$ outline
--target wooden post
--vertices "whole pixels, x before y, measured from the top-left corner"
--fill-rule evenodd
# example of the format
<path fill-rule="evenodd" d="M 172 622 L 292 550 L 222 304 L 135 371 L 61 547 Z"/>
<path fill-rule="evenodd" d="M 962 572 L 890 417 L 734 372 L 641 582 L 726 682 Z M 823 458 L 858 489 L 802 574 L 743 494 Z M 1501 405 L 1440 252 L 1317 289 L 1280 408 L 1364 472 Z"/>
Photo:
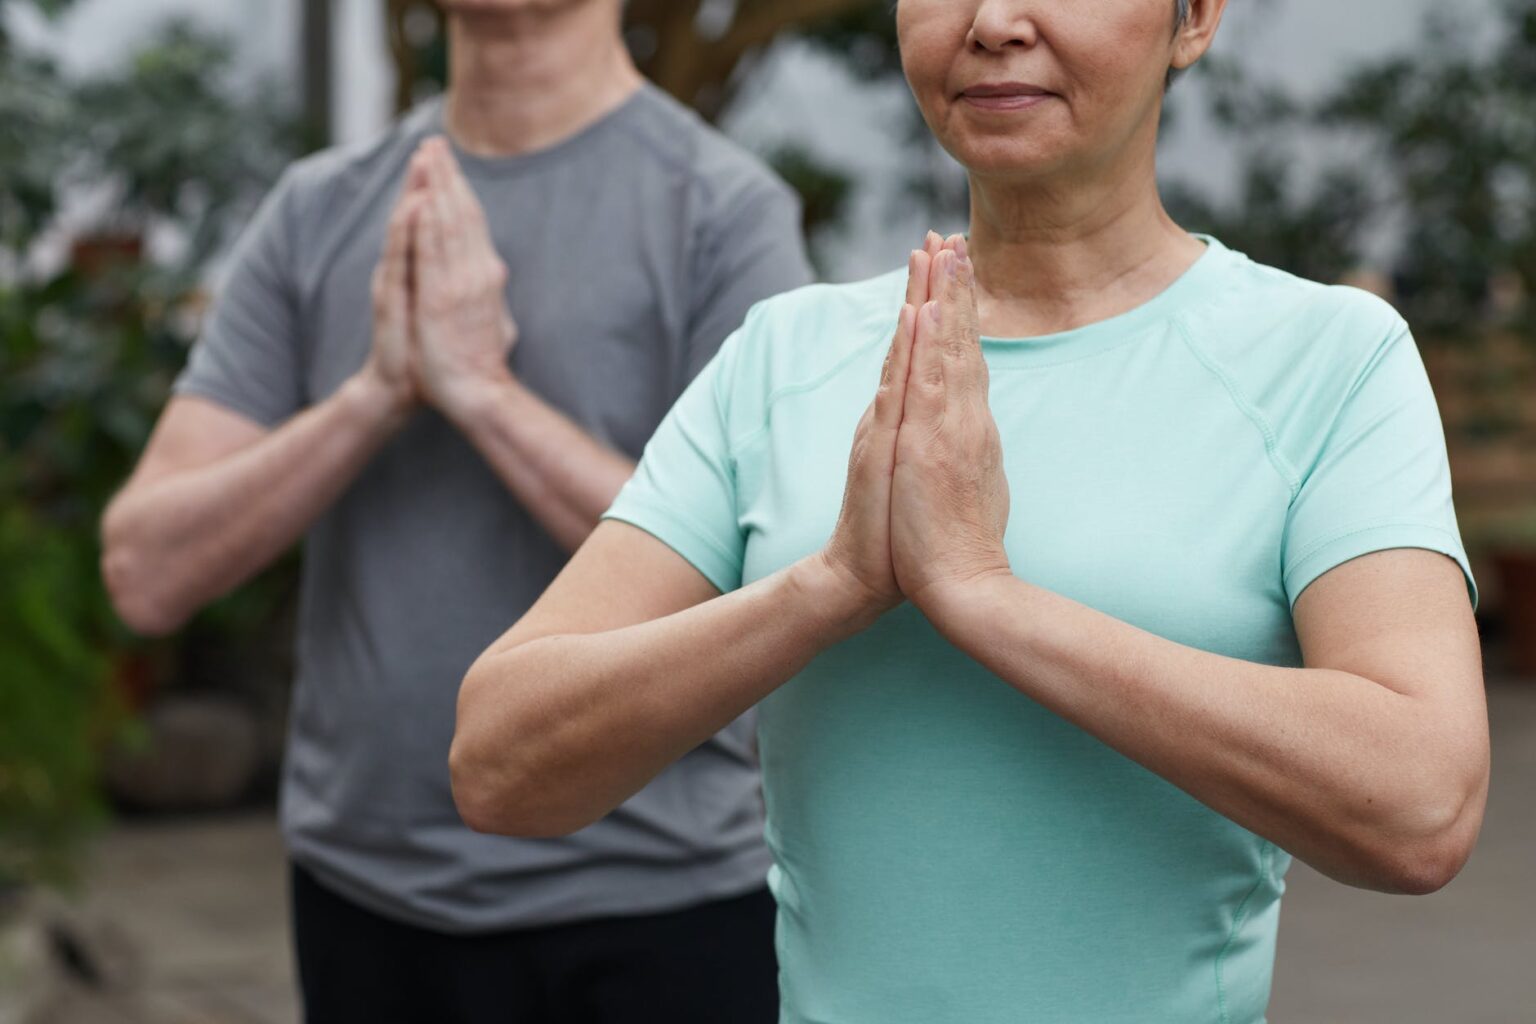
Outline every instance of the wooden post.
<path fill-rule="evenodd" d="M 321 149 L 331 141 L 332 129 L 331 71 L 332 61 L 332 0 L 303 0 L 300 47 L 302 92 L 303 145 L 306 151 Z"/>

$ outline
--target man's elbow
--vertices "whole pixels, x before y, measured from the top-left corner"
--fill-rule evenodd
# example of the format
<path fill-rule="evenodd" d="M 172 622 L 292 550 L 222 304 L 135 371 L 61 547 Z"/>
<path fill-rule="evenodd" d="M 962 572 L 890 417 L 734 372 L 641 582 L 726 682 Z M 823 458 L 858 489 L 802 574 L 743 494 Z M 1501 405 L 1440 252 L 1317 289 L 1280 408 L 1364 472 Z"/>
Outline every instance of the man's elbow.
<path fill-rule="evenodd" d="M 189 617 L 188 613 L 174 605 L 156 584 L 156 574 L 148 561 L 127 542 L 112 537 L 104 532 L 100 568 L 106 591 L 116 614 L 131 631 L 144 637 L 159 637 L 171 634 L 183 626 Z"/>

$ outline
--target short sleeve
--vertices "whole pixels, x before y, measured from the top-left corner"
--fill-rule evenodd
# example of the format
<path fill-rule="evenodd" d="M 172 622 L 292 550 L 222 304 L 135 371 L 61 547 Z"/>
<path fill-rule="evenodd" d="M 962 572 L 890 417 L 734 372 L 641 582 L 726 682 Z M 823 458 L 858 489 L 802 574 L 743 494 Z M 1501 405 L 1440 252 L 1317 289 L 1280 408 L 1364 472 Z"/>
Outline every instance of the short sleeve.
<path fill-rule="evenodd" d="M 687 378 L 692 379 L 719 349 L 723 339 L 741 323 L 750 307 L 762 300 L 809 283 L 813 277 L 805 252 L 798 199 L 782 183 L 764 181 L 714 215 L 705 228 L 694 259 L 693 279 L 696 283 L 690 308 L 685 363 Z"/>
<path fill-rule="evenodd" d="M 732 334 L 684 391 L 648 442 L 635 471 L 602 518 L 625 521 L 655 536 L 689 562 L 723 593 L 740 588 L 744 553 L 744 535 L 738 519 L 737 478 L 730 450 L 730 418 L 727 398 L 742 336 L 750 329 L 750 321 Z"/>
<path fill-rule="evenodd" d="M 203 397 L 272 428 L 303 407 L 298 306 L 293 279 L 294 257 L 293 176 L 290 171 L 267 196 L 233 250 L 229 270 L 186 367 L 173 384 L 175 394 Z"/>
<path fill-rule="evenodd" d="M 1407 326 L 1400 321 L 1374 354 L 1347 393 L 1289 507 L 1283 546 L 1283 581 L 1291 606 L 1310 583 L 1334 567 L 1367 553 L 1394 548 L 1418 548 L 1441 552 L 1456 561 L 1464 574 L 1473 610 L 1479 601 L 1477 587 L 1461 539 L 1452 500 L 1452 485 L 1442 423 L 1424 364 Z"/>

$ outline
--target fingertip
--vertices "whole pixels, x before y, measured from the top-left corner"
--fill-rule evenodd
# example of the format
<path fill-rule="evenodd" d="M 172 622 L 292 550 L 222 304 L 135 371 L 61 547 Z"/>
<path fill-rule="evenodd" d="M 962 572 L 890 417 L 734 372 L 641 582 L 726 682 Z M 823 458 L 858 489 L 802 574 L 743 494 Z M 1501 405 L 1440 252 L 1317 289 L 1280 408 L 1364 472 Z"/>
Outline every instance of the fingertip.
<path fill-rule="evenodd" d="M 920 252 L 917 256 L 913 274 L 918 290 L 911 294 L 914 301 L 928 291 L 931 285 L 932 257 L 927 252 Z"/>
<path fill-rule="evenodd" d="M 930 256 L 928 282 L 930 295 L 938 296 L 942 283 L 941 273 L 942 269 L 942 251 Z"/>
<path fill-rule="evenodd" d="M 945 248 L 938 253 L 935 258 L 935 272 L 940 276 L 941 280 L 947 280 L 953 277 L 958 263 L 958 257 L 953 249 Z"/>
<path fill-rule="evenodd" d="M 429 150 L 419 153 L 419 157 L 414 164 L 411 172 L 421 190 L 429 190 L 434 186 L 435 172 L 433 160 Z"/>
<path fill-rule="evenodd" d="M 956 234 L 957 241 L 955 248 L 958 255 L 962 261 L 969 261 L 968 242 L 964 235 Z"/>

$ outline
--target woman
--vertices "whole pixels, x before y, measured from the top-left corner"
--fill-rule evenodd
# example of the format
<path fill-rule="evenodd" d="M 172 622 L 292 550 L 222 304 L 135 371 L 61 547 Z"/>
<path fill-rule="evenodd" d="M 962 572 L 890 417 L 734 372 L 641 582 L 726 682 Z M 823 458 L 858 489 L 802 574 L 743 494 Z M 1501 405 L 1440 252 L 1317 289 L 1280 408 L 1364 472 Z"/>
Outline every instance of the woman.
<path fill-rule="evenodd" d="M 1010 0 L 901 0 L 896 13 L 905 72 L 931 130 L 971 175 L 970 235 L 927 242 L 902 273 L 847 286 L 807 288 L 760 304 L 672 411 L 604 522 L 536 606 L 478 661 L 463 685 L 452 761 L 456 798 L 471 826 L 516 834 L 561 835 L 597 818 L 733 718 L 757 703 L 786 1020 L 824 1022 L 1261 1021 L 1267 1003 L 1282 880 L 1292 854 L 1347 884 L 1412 894 L 1436 890 L 1461 868 L 1479 831 L 1489 772 L 1473 582 L 1457 532 L 1439 416 L 1411 335 L 1391 308 L 1364 293 L 1303 282 L 1176 227 L 1157 201 L 1153 161 L 1164 80 L 1211 45 L 1224 0 L 1109 0 L 1091 5 Z"/>

